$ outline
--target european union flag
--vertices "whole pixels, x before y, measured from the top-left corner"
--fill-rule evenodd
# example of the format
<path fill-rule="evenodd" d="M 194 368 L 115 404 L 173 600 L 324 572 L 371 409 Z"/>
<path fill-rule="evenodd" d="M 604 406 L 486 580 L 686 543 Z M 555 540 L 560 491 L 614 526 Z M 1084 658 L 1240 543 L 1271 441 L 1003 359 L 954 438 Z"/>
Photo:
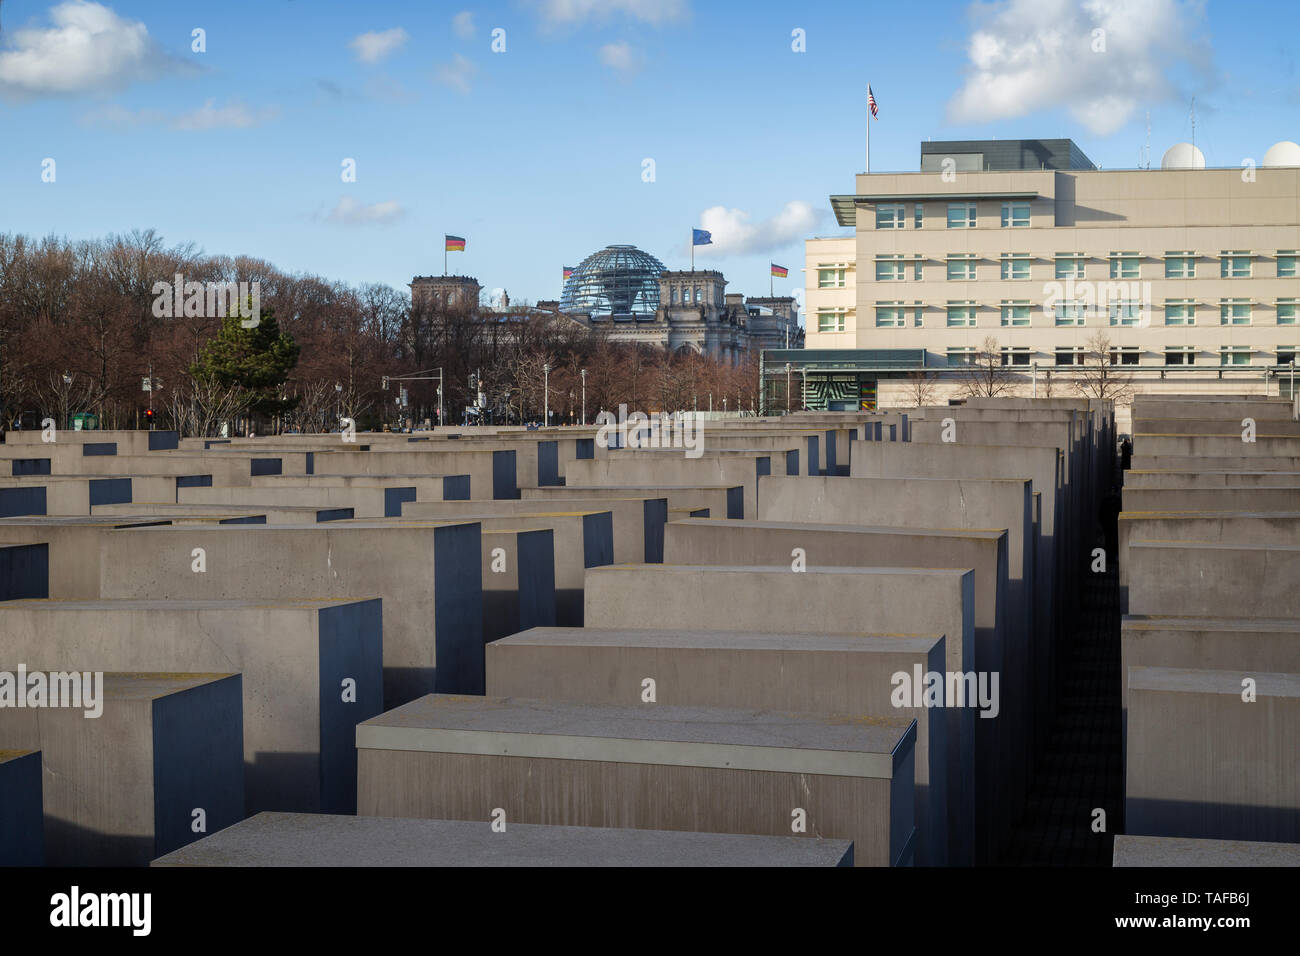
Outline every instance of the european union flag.
<path fill-rule="evenodd" d="M 692 242 L 693 246 L 712 244 L 711 233 L 705 230 L 693 228 L 692 233 Z"/>

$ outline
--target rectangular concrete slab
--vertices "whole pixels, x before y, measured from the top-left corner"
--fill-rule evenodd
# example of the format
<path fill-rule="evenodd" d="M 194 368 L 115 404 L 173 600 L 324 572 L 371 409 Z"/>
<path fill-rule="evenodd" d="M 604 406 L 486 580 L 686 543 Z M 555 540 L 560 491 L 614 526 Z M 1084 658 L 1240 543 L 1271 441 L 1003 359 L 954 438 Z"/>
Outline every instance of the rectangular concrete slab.
<path fill-rule="evenodd" d="M 0 669 L 14 670 L 19 664 L 42 670 L 138 671 L 156 667 L 181 672 L 205 672 L 221 666 L 242 672 L 244 773 L 247 811 L 280 810 L 355 812 L 356 801 L 355 724 L 382 711 L 382 626 L 380 601 L 299 599 L 283 601 L 213 600 L 17 601 L 0 604 Z"/>
<path fill-rule="evenodd" d="M 1236 668 L 1231 670 L 1132 667 L 1127 671 L 1128 709 L 1125 832 L 1141 835 L 1300 843 L 1300 675 L 1269 673 Z"/>
<path fill-rule="evenodd" d="M 1142 836 L 1118 834 L 1114 837 L 1113 867 L 1300 867 L 1300 844 Z"/>
<path fill-rule="evenodd" d="M 923 706 L 899 705 L 895 699 L 899 678 L 946 670 L 943 636 L 776 634 L 706 631 L 602 629 L 590 628 L 538 628 L 498 641 L 487 650 L 487 693 L 491 696 L 564 700 L 627 705 L 643 704 L 651 680 L 655 704 L 678 706 L 717 706 L 815 713 L 908 717 L 916 720 L 917 865 L 942 865 L 947 862 L 948 770 L 945 718 Z"/>
<path fill-rule="evenodd" d="M 915 721 L 880 717 L 843 718 L 728 709 L 649 706 L 628 707 L 508 698 L 429 695 L 358 726 L 360 815 L 489 821 L 496 814 L 508 822 L 761 834 L 787 837 L 797 821 L 806 820 L 806 833 L 853 841 L 858 866 L 909 865 L 912 861 L 914 833 L 913 757 Z"/>
<path fill-rule="evenodd" d="M 305 814 L 263 813 L 152 861 L 154 867 L 337 867 L 832 867 L 853 865 L 853 843 L 845 840 L 633 829 L 616 829 L 511 823 L 501 832 L 484 821 L 433 820 Z"/>
<path fill-rule="evenodd" d="M 83 707 L 0 708 L 0 747 L 41 750 L 46 861 L 51 866 L 140 866 L 203 835 L 193 830 L 198 822 L 210 833 L 242 820 L 244 799 L 240 676 L 236 674 L 103 674 L 101 689 L 102 714 L 90 718 Z"/>
<path fill-rule="evenodd" d="M 44 854 L 41 757 L 39 750 L 0 750 L 0 867 L 39 866 L 44 865 Z"/>

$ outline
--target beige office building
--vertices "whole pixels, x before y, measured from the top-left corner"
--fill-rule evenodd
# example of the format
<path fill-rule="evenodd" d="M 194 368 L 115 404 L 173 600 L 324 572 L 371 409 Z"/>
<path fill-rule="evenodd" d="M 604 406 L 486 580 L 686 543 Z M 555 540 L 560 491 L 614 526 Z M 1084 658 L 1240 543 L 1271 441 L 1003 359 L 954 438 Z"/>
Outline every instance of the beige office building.
<path fill-rule="evenodd" d="M 1159 169 L 1099 170 L 1068 140 L 923 143 L 921 172 L 857 175 L 855 194 L 830 197 L 838 222 L 854 235 L 806 241 L 805 283 L 806 353 L 766 352 L 764 373 L 774 381 L 791 361 L 805 374 L 804 403 L 815 408 L 916 405 L 917 378 L 933 378 L 933 400 L 956 398 L 971 387 L 972 371 L 995 353 L 1014 394 L 1070 395 L 1103 364 L 1130 391 L 1288 393 L 1300 332 L 1300 146 L 1278 143 L 1261 160 L 1239 168 L 1207 169 L 1198 150 L 1186 143 L 1170 149 Z"/>

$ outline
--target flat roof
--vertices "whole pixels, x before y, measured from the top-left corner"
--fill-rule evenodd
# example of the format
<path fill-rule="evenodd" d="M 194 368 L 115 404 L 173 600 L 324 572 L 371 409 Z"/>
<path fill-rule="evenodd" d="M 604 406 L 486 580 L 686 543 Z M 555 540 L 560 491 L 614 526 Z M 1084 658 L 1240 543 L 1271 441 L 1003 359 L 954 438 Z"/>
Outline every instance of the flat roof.
<path fill-rule="evenodd" d="M 885 194 L 847 194 L 831 195 L 830 201 L 840 226 L 856 226 L 856 211 L 858 206 L 889 202 L 912 201 L 972 201 L 984 199 L 1038 199 L 1041 194 L 1035 190 L 1025 191 L 998 190 L 981 192 L 908 192 Z"/>

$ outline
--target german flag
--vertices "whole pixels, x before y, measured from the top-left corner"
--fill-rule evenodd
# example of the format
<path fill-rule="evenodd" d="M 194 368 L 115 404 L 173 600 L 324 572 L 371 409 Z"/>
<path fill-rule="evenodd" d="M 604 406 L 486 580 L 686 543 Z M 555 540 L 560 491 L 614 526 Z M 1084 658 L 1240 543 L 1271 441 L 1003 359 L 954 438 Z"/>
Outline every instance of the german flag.
<path fill-rule="evenodd" d="M 463 237 L 449 235 L 445 235 L 445 251 L 465 251 L 466 241 Z"/>
<path fill-rule="evenodd" d="M 572 274 L 574 270 L 573 267 L 563 267 L 563 278 L 567 280 Z"/>
<path fill-rule="evenodd" d="M 771 276 L 777 277 L 781 277 L 783 278 L 788 276 L 788 270 L 786 267 L 774 264 L 770 264 Z"/>

